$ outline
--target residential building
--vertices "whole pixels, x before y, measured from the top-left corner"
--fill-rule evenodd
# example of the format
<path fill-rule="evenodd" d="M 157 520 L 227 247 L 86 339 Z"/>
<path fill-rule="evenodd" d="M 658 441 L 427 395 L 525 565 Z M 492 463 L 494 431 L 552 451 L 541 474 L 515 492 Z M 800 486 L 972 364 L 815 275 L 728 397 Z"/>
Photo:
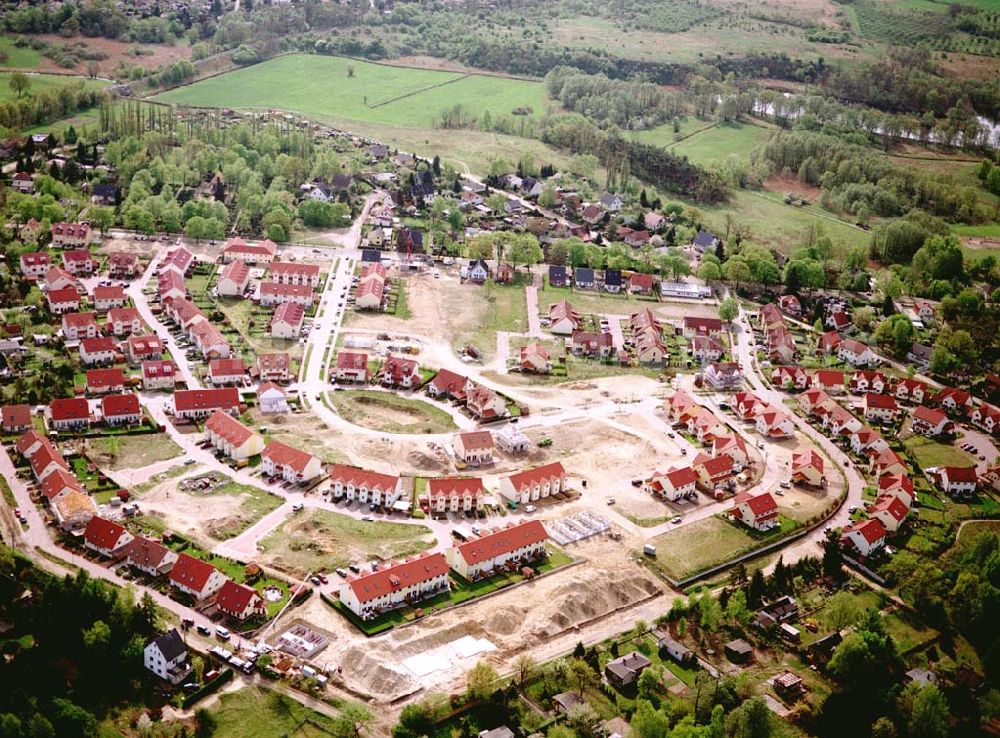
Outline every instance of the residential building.
<path fill-rule="evenodd" d="M 241 622 L 245 621 L 253 617 L 266 617 L 267 609 L 264 599 L 252 588 L 226 579 L 216 596 L 215 603 L 218 610 L 227 616 Z"/>
<path fill-rule="evenodd" d="M 91 241 L 91 228 L 89 224 L 83 223 L 71 223 L 61 222 L 51 224 L 51 233 L 53 245 L 59 248 L 83 248 L 89 245 Z"/>
<path fill-rule="evenodd" d="M 775 406 L 768 406 L 756 416 L 756 428 L 758 433 L 768 438 L 777 439 L 794 437 L 795 425 L 788 415 Z"/>
<path fill-rule="evenodd" d="M 982 403 L 973 410 L 970 419 L 973 424 L 988 433 L 993 434 L 997 432 L 1000 427 L 1000 409 L 993 405 L 986 403 Z"/>
<path fill-rule="evenodd" d="M 299 484 L 305 484 L 319 476 L 322 472 L 322 463 L 320 459 L 308 453 L 276 440 L 271 440 L 263 450 L 261 455 L 262 469 L 265 476 L 271 478 L 280 478 L 288 482 Z"/>
<path fill-rule="evenodd" d="M 235 260 L 239 260 L 252 265 L 270 263 L 276 256 L 277 246 L 273 241 L 265 240 L 255 244 L 248 244 L 238 237 L 228 240 L 222 252 L 222 258 L 224 262 L 231 262 Z"/>
<path fill-rule="evenodd" d="M 809 375 L 802 367 L 796 366 L 779 366 L 772 370 L 771 377 L 772 384 L 787 391 L 792 390 L 805 390 L 809 385 Z"/>
<path fill-rule="evenodd" d="M 22 433 L 28 430 L 32 427 L 32 413 L 30 404 L 10 404 L 0 407 L 0 428 L 5 434 Z"/>
<path fill-rule="evenodd" d="M 260 284 L 259 295 L 259 301 L 262 306 L 271 307 L 285 303 L 293 303 L 305 308 L 311 306 L 315 298 L 312 286 L 286 284 L 267 281 Z"/>
<path fill-rule="evenodd" d="M 449 590 L 449 566 L 444 555 L 439 552 L 420 556 L 370 572 L 366 572 L 356 577 L 351 575 L 341 587 L 339 593 L 339 600 L 358 617 L 366 620 L 406 604 L 416 604 L 421 600 Z"/>
<path fill-rule="evenodd" d="M 452 443 L 457 460 L 465 464 L 477 466 L 493 463 L 493 452 L 494 446 L 492 434 L 488 431 L 472 431 L 455 434 Z"/>
<path fill-rule="evenodd" d="M 888 496 L 878 501 L 869 510 L 869 516 L 878 520 L 882 523 L 888 533 L 894 533 L 898 531 L 905 521 L 910 509 L 899 496 Z"/>
<path fill-rule="evenodd" d="M 769 491 L 757 494 L 743 493 L 734 498 L 735 505 L 731 512 L 733 518 L 758 531 L 766 531 L 780 525 L 777 504 Z"/>
<path fill-rule="evenodd" d="M 85 249 L 75 249 L 66 251 L 62 255 L 62 266 L 67 272 L 75 277 L 82 278 L 92 276 L 98 267 L 98 262 L 92 258 L 90 252 Z"/>
<path fill-rule="evenodd" d="M 812 416 L 818 407 L 828 405 L 828 403 L 834 402 L 823 389 L 811 389 L 804 392 L 798 396 L 797 402 L 801 410 L 807 415 Z"/>
<path fill-rule="evenodd" d="M 50 293 L 70 287 L 77 288 L 77 280 L 71 275 L 59 266 L 53 266 L 45 273 L 44 282 L 44 289 Z"/>
<path fill-rule="evenodd" d="M 144 390 L 174 390 L 177 379 L 176 367 L 171 360 L 151 360 L 142 362 L 142 381 Z"/>
<path fill-rule="evenodd" d="M 241 461 L 262 453 L 264 446 L 264 441 L 262 436 L 252 430 L 223 410 L 216 410 L 205 423 L 204 430 L 205 439 L 210 442 L 215 450 L 235 461 Z"/>
<path fill-rule="evenodd" d="M 208 377 L 209 383 L 214 386 L 239 385 L 245 384 L 247 375 L 247 368 L 242 358 L 230 358 L 228 359 L 214 359 L 209 362 Z"/>
<path fill-rule="evenodd" d="M 197 265 L 197 261 L 192 253 L 182 246 L 167 251 L 159 264 L 158 271 L 162 273 L 169 271 L 173 271 L 182 277 L 189 276 L 194 270 Z"/>
<path fill-rule="evenodd" d="M 138 424 L 143 418 L 142 410 L 138 395 L 133 393 L 104 395 L 101 399 L 101 408 L 104 425 L 113 427 Z"/>
<path fill-rule="evenodd" d="M 267 276 L 269 280 L 282 284 L 300 285 L 318 288 L 320 281 L 320 266 L 311 264 L 273 261 L 267 266 Z"/>
<path fill-rule="evenodd" d="M 850 444 L 853 451 L 858 455 L 878 453 L 889 447 L 888 443 L 879 432 L 868 427 L 864 427 L 850 435 Z"/>
<path fill-rule="evenodd" d="M 975 494 L 978 484 L 978 475 L 975 467 L 944 466 L 925 470 L 928 476 L 943 492 L 954 497 L 967 497 Z"/>
<path fill-rule="evenodd" d="M 548 350 L 541 343 L 533 341 L 520 349 L 518 366 L 522 372 L 533 373 L 548 373 L 551 369 L 551 364 Z"/>
<path fill-rule="evenodd" d="M 748 465 L 749 461 L 746 444 L 742 437 L 735 433 L 730 434 L 720 434 L 715 436 L 713 440 L 713 456 L 719 456 L 724 455 L 728 456 L 732 459 L 734 470 L 737 472 L 741 471 Z"/>
<path fill-rule="evenodd" d="M 647 491 L 676 503 L 679 499 L 695 497 L 699 474 L 688 465 L 663 472 L 655 471 L 645 483 Z"/>
<path fill-rule="evenodd" d="M 150 576 L 157 576 L 167 573 L 178 559 L 178 554 L 160 543 L 137 535 L 127 545 L 125 549 L 125 555 L 128 565 Z"/>
<path fill-rule="evenodd" d="M 709 456 L 703 453 L 695 457 L 691 465 L 699 477 L 699 484 L 709 491 L 726 484 L 735 474 L 735 466 L 732 458 L 728 455 Z"/>
<path fill-rule="evenodd" d="M 820 353 L 827 355 L 832 355 L 837 353 L 843 340 L 838 331 L 832 330 L 821 334 L 818 340 L 817 346 Z"/>
<path fill-rule="evenodd" d="M 856 522 L 843 529 L 840 540 L 842 546 L 864 558 L 870 557 L 883 547 L 885 543 L 886 533 L 885 527 L 881 521 L 873 518 Z"/>
<path fill-rule="evenodd" d="M 880 394 L 885 392 L 888 387 L 888 382 L 886 377 L 882 372 L 867 370 L 861 370 L 853 373 L 849 382 L 849 387 L 850 391 L 857 394 L 872 393 Z"/>
<path fill-rule="evenodd" d="M 463 402 L 466 398 L 466 389 L 470 382 L 466 377 L 447 369 L 441 369 L 427 385 L 427 393 L 432 397 L 442 399 L 451 399 Z"/>
<path fill-rule="evenodd" d="M 651 665 L 651 661 L 636 650 L 625 655 L 611 660 L 605 665 L 604 674 L 609 684 L 619 689 L 623 689 L 637 682 L 642 672 Z"/>
<path fill-rule="evenodd" d="M 370 378 L 367 353 L 346 351 L 340 350 L 337 355 L 335 374 L 336 382 L 355 382 L 367 384 Z"/>
<path fill-rule="evenodd" d="M 227 264 L 222 270 L 216 285 L 216 290 L 219 296 L 224 297 L 242 298 L 246 293 L 250 280 L 250 267 L 243 261 L 238 259 Z"/>
<path fill-rule="evenodd" d="M 843 371 L 818 369 L 812 374 L 811 387 L 821 389 L 830 394 L 840 394 L 844 392 L 845 386 L 845 375 Z"/>
<path fill-rule="evenodd" d="M 913 409 L 911 416 L 911 430 L 915 433 L 932 438 L 952 432 L 954 425 L 946 414 L 942 410 L 921 405 Z"/>
<path fill-rule="evenodd" d="M 348 465 L 335 464 L 330 468 L 331 496 L 335 500 L 345 499 L 351 503 L 356 500 L 362 504 L 379 505 L 390 509 L 402 496 L 400 477 L 366 470 Z"/>
<path fill-rule="evenodd" d="M 943 387 L 934 399 L 935 404 L 936 404 L 948 413 L 962 417 L 967 417 L 973 408 L 973 399 L 971 394 L 966 390 L 948 387 Z"/>
<path fill-rule="evenodd" d="M 378 376 L 382 385 L 404 389 L 416 389 L 423 381 L 419 369 L 419 365 L 415 360 L 389 355 L 380 370 Z"/>
<path fill-rule="evenodd" d="M 60 467 L 48 474 L 40 483 L 41 494 L 51 506 L 57 501 L 74 492 L 85 494 L 85 490 L 74 475 L 69 471 Z"/>
<path fill-rule="evenodd" d="M 93 338 L 101 335 L 100 327 L 96 320 L 96 312 L 73 312 L 62 315 L 61 321 L 63 336 L 66 341 L 78 341 L 87 338 Z"/>
<path fill-rule="evenodd" d="M 20 270 L 23 276 L 29 279 L 37 279 L 45 276 L 52 266 L 50 254 L 46 252 L 31 252 L 22 254 L 19 258 Z"/>
<path fill-rule="evenodd" d="M 516 422 L 512 422 L 505 425 L 495 432 L 494 436 L 497 446 L 504 451 L 509 454 L 515 455 L 525 453 L 531 445 L 530 439 L 522 432 Z"/>
<path fill-rule="evenodd" d="M 840 360 L 855 366 L 866 366 L 877 362 L 877 358 L 871 348 L 854 339 L 847 338 L 843 340 L 839 345 L 837 349 L 837 355 Z"/>
<path fill-rule="evenodd" d="M 123 289 L 119 286 L 99 286 L 94 287 L 92 299 L 94 307 L 98 312 L 106 312 L 114 308 L 121 308 L 129 301 Z"/>
<path fill-rule="evenodd" d="M 145 668 L 159 677 L 175 685 L 181 684 L 193 671 L 184 642 L 176 629 L 172 629 L 147 644 L 142 655 Z"/>
<path fill-rule="evenodd" d="M 133 539 L 133 535 L 121 525 L 113 521 L 95 516 L 87 524 L 83 537 L 85 547 L 106 558 L 116 558 L 122 553 L 125 546 Z"/>
<path fill-rule="evenodd" d="M 682 324 L 682 333 L 684 337 L 690 339 L 697 335 L 711 336 L 716 337 L 721 336 L 723 329 L 723 324 L 722 319 L 691 316 L 684 316 Z"/>
<path fill-rule="evenodd" d="M 58 526 L 65 531 L 73 532 L 85 527 L 98 511 L 96 504 L 91 496 L 83 492 L 73 491 L 53 502 L 51 511 Z"/>
<path fill-rule="evenodd" d="M 51 401 L 49 408 L 51 425 L 55 430 L 62 431 L 80 430 L 89 427 L 91 415 L 88 402 L 85 398 L 59 398 Z"/>
<path fill-rule="evenodd" d="M 299 304 L 290 302 L 280 303 L 275 311 L 269 326 L 269 332 L 272 338 L 288 340 L 295 340 L 300 334 L 304 318 L 304 308 Z"/>
<path fill-rule="evenodd" d="M 899 409 L 896 400 L 892 395 L 870 392 L 864 396 L 863 402 L 863 406 L 865 417 L 869 422 L 888 423 L 892 423 L 896 418 Z"/>
<path fill-rule="evenodd" d="M 119 308 L 113 308 L 108 311 L 106 325 L 111 328 L 113 335 L 120 337 L 142 332 L 145 327 L 140 314 L 136 308 L 132 307 L 123 307 Z"/>
<path fill-rule="evenodd" d="M 924 383 L 914 379 L 908 378 L 902 378 L 897 383 L 894 390 L 894 396 L 900 401 L 905 401 L 914 403 L 920 405 L 931 396 L 930 388 Z"/>
<path fill-rule="evenodd" d="M 174 412 L 177 417 L 188 420 L 199 420 L 208 417 L 217 410 L 222 410 L 234 415 L 238 412 L 240 405 L 239 391 L 233 387 L 226 388 L 206 389 L 176 390 L 173 397 Z"/>
<path fill-rule="evenodd" d="M 116 345 L 114 339 L 107 337 L 100 337 L 96 338 L 85 338 L 81 340 L 79 348 L 79 353 L 84 364 L 89 366 L 114 363 L 116 352 Z"/>
<path fill-rule="evenodd" d="M 467 390 L 466 403 L 466 408 L 473 417 L 483 422 L 487 422 L 506 416 L 508 412 L 505 399 L 495 392 L 480 385 L 476 385 Z"/>
<path fill-rule="evenodd" d="M 779 297 L 778 305 L 781 310 L 788 315 L 797 318 L 802 314 L 802 309 L 800 301 L 796 295 L 787 294 Z"/>
<path fill-rule="evenodd" d="M 479 511 L 482 507 L 486 491 L 480 478 L 434 478 L 427 481 L 427 498 L 430 511 L 435 513 Z"/>
<path fill-rule="evenodd" d="M 136 365 L 148 360 L 157 360 L 161 359 L 164 352 L 164 348 L 163 343 L 160 338 L 152 334 L 142 335 L 133 335 L 128 336 L 125 345 L 126 356 L 130 364 Z"/>
<path fill-rule="evenodd" d="M 168 576 L 171 585 L 178 590 L 193 597 L 199 601 L 204 601 L 219 591 L 228 579 L 224 574 L 212 565 L 182 552 L 178 557 Z"/>
<path fill-rule="evenodd" d="M 688 350 L 692 358 L 700 362 L 717 362 L 725 352 L 725 348 L 721 341 L 716 338 L 707 336 L 695 335 L 688 344 Z"/>
<path fill-rule="evenodd" d="M 571 349 L 574 354 L 588 356 L 594 358 L 607 358 L 612 355 L 614 348 L 613 338 L 610 332 L 578 331 L 573 331 L 571 339 Z"/>
<path fill-rule="evenodd" d="M 704 379 L 713 387 L 718 390 L 733 390 L 743 385 L 743 375 L 739 364 L 735 362 L 717 362 L 708 365 L 704 371 Z"/>
<path fill-rule="evenodd" d="M 50 312 L 56 315 L 61 315 L 79 310 L 81 301 L 79 293 L 73 285 L 55 290 L 51 290 L 47 293 L 46 298 L 48 306 Z"/>
<path fill-rule="evenodd" d="M 263 382 L 274 382 L 281 383 L 290 381 L 291 377 L 291 363 L 289 353 L 276 353 L 257 354 L 257 370 L 259 380 Z"/>
<path fill-rule="evenodd" d="M 558 494 L 567 490 L 567 476 L 564 468 L 560 462 L 554 462 L 535 468 L 521 471 L 502 479 L 499 490 L 501 495 L 510 501 L 526 504 Z"/>
<path fill-rule="evenodd" d="M 574 310 L 569 302 L 563 300 L 556 303 L 551 304 L 549 308 L 548 315 L 550 323 L 549 328 L 552 333 L 559 335 L 572 335 L 574 331 L 579 330 L 582 320 L 581 315 Z"/>
<path fill-rule="evenodd" d="M 110 252 L 108 259 L 109 278 L 119 280 L 126 280 L 131 279 L 137 276 L 141 273 L 141 265 L 138 255 L 130 252 L 120 251 Z"/>
<path fill-rule="evenodd" d="M 548 536 L 540 520 L 529 520 L 516 524 L 509 524 L 452 546 L 445 554 L 448 563 L 455 572 L 468 581 L 476 581 L 490 576 L 499 571 L 519 568 L 545 556 Z"/>
<path fill-rule="evenodd" d="M 793 453 L 792 464 L 792 481 L 798 484 L 803 484 L 815 487 L 821 487 L 825 484 L 824 467 L 824 460 L 822 455 L 813 449 Z"/>

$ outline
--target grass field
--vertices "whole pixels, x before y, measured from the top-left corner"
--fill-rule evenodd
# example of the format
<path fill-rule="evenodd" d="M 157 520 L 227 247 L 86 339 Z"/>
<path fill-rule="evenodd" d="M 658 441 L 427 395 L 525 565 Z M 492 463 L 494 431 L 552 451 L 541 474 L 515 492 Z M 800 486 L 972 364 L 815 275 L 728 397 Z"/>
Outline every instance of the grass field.
<path fill-rule="evenodd" d="M 291 698 L 273 691 L 251 686 L 223 694 L 220 698 L 218 708 L 212 712 L 219 723 L 212 734 L 216 738 L 307 738 L 336 735 L 334 721 L 326 716 L 313 711 Z"/>
<path fill-rule="evenodd" d="M 182 451 L 165 433 L 99 438 L 86 441 L 88 453 L 97 464 L 112 471 L 127 468 L 138 468 L 179 456 Z"/>
<path fill-rule="evenodd" d="M 654 566 L 673 579 L 682 579 L 777 539 L 793 530 L 797 524 L 781 515 L 781 526 L 765 534 L 753 533 L 741 526 L 714 516 L 685 525 L 656 537 L 653 541 L 657 551 Z"/>
<path fill-rule="evenodd" d="M 367 390 L 349 390 L 329 393 L 328 397 L 335 410 L 343 417 L 351 422 L 371 429 L 389 433 L 441 433 L 458 429 L 453 420 L 448 413 L 426 402 L 402 397 L 391 393 Z"/>
<path fill-rule="evenodd" d="M 965 523 L 961 528 L 958 534 L 957 541 L 965 541 L 971 539 L 981 533 L 991 532 L 992 533 L 1000 533 L 1000 521 L 996 520 L 973 520 Z"/>
<path fill-rule="evenodd" d="M 459 73 L 380 65 L 336 57 L 289 55 L 163 93 L 154 98 L 163 102 L 233 108 L 264 106 L 298 112 L 312 116 L 334 116 L 348 120 L 411 127 L 433 127 L 441 111 L 460 104 L 477 119 L 487 110 L 494 116 L 510 114 L 516 108 L 530 108 L 536 116 L 544 112 L 546 97 L 542 83 L 485 76 L 466 76 Z M 349 67 L 354 70 L 353 76 L 348 76 Z"/>
<path fill-rule="evenodd" d="M 949 444 L 942 443 L 919 435 L 913 435 L 903 440 L 903 444 L 922 469 L 940 466 L 972 466 L 976 465 L 976 459 L 971 455 Z"/>
<path fill-rule="evenodd" d="M 672 125 L 668 124 L 649 130 L 634 132 L 632 135 L 634 140 L 666 147 L 676 154 L 687 156 L 689 160 L 697 164 L 704 164 L 725 159 L 732 154 L 746 159 L 750 150 L 768 137 L 770 131 L 762 126 L 741 123 L 712 125 L 704 121 L 695 121 L 698 125 L 691 127 L 690 131 L 685 130 L 686 126 L 681 129 L 681 135 L 690 134 L 682 140 L 676 143 Z"/>
<path fill-rule="evenodd" d="M 8 37 L 0 38 L 0 51 L 6 53 L 7 57 L 2 66 L 5 67 L 21 69 L 28 69 L 37 67 L 42 63 L 43 57 L 39 52 L 29 47 L 19 48 L 14 43 L 15 39 Z"/>
<path fill-rule="evenodd" d="M 29 90 L 24 94 L 29 95 L 35 92 L 69 85 L 82 80 L 87 87 L 102 88 L 108 85 L 107 81 L 89 79 L 82 77 L 63 75 L 28 73 L 28 77 L 31 83 Z M 0 72 L 0 102 L 12 101 L 17 99 L 17 95 L 10 87 L 11 73 Z"/>
<path fill-rule="evenodd" d="M 298 576 L 317 571 L 330 571 L 353 562 L 361 563 L 374 558 L 393 559 L 416 554 L 433 545 L 429 530 L 426 526 L 376 521 L 367 522 L 334 512 L 311 509 L 287 520 L 258 544 L 265 561 L 279 569 Z"/>

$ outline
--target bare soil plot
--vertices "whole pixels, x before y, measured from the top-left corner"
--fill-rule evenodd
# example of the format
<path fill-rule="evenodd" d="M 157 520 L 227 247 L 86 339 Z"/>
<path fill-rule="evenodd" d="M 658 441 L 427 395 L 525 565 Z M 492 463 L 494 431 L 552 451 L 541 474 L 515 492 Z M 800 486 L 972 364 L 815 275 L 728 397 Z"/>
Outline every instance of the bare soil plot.
<path fill-rule="evenodd" d="M 38 34 L 37 37 L 55 45 L 74 44 L 79 41 L 85 43 L 89 51 L 100 51 L 108 55 L 108 59 L 97 61 L 99 72 L 106 77 L 113 72 L 120 62 L 124 62 L 130 67 L 139 66 L 145 69 L 153 69 L 173 63 L 182 59 L 190 59 L 191 51 L 189 46 L 183 43 L 174 45 L 128 43 L 100 37 L 78 37 L 67 39 L 57 34 Z M 44 58 L 39 65 L 40 70 L 66 71 L 50 59 Z M 81 62 L 77 70 L 85 69 L 86 63 Z"/>
<path fill-rule="evenodd" d="M 392 393 L 367 390 L 350 390 L 328 393 L 327 397 L 339 415 L 351 422 L 375 430 L 393 433 L 442 433 L 457 429 L 452 417 L 445 411 L 427 402 L 400 396 Z"/>
<path fill-rule="evenodd" d="M 164 433 L 153 434 L 112 436 L 87 440 L 85 443 L 88 456 L 100 467 L 114 471 L 129 468 L 141 467 L 180 456 L 183 450 Z"/>
<path fill-rule="evenodd" d="M 255 487 L 238 484 L 225 477 L 223 484 L 203 492 L 188 488 L 189 477 L 179 482 L 175 479 L 166 479 L 141 496 L 140 505 L 144 513 L 161 519 L 166 527 L 187 537 L 207 548 L 211 548 L 216 543 L 239 534 L 269 512 L 280 506 L 281 499 Z"/>
<path fill-rule="evenodd" d="M 434 540 L 429 529 L 424 526 L 376 521 L 368 522 L 330 511 L 310 509 L 284 522 L 258 544 L 261 554 L 260 561 L 298 577 L 314 571 L 331 571 L 355 562 L 360 563 L 375 559 L 384 560 L 395 559 L 418 553 L 434 545 Z"/>

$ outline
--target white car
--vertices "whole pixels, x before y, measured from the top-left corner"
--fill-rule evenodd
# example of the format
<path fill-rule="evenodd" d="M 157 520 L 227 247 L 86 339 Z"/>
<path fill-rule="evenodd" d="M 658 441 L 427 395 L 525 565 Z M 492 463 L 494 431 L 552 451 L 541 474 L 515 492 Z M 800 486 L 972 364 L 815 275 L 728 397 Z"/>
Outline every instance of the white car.
<path fill-rule="evenodd" d="M 532 505 L 529 504 L 524 507 L 524 511 L 527 513 L 532 513 L 536 511 L 536 506 Z"/>

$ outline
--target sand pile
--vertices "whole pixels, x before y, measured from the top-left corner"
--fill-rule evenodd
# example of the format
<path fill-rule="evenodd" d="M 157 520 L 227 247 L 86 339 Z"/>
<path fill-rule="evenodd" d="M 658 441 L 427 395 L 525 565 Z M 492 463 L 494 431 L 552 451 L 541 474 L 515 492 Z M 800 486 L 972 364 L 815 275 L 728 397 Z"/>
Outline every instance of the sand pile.
<path fill-rule="evenodd" d="M 337 656 L 337 662 L 343 670 L 343 677 L 346 684 L 356 691 L 391 700 L 414 691 L 419 687 L 417 683 L 404 668 L 397 663 L 401 660 L 395 653 L 385 654 L 365 646 L 357 645 L 349 648 L 341 655 Z"/>
<path fill-rule="evenodd" d="M 484 623 L 486 631 L 491 634 L 500 635 L 510 635 L 516 632 L 523 622 L 526 610 L 524 608 L 511 606 L 496 609 L 492 614 L 488 616 Z"/>

